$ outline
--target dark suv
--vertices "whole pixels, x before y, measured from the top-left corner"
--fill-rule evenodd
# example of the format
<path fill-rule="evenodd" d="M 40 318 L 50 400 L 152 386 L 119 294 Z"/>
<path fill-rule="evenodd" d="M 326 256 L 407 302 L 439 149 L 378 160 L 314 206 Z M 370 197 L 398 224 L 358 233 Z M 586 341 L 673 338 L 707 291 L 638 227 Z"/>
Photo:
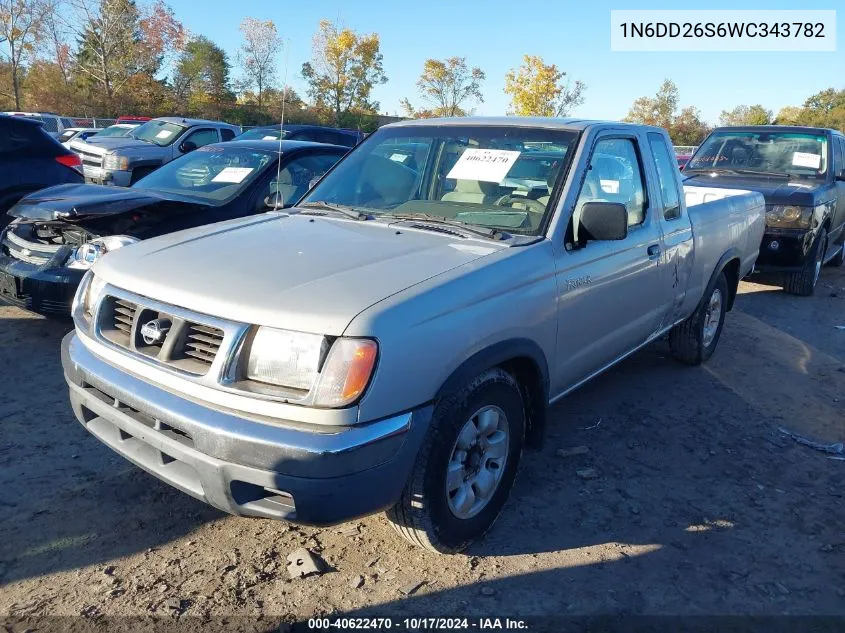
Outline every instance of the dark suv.
<path fill-rule="evenodd" d="M 25 195 L 52 185 L 71 183 L 82 183 L 84 179 L 81 172 L 81 162 L 78 156 L 64 147 L 43 130 L 42 123 L 33 119 L 0 115 L 0 191 L 0 229 L 11 221 L 5 212 Z"/>
<path fill-rule="evenodd" d="M 813 293 L 824 264 L 841 266 L 845 261 L 845 136 L 836 130 L 807 127 L 781 126 L 718 127 L 702 143 L 684 168 L 685 184 L 759 191 L 766 200 L 766 228 L 756 266 L 759 271 L 783 274 L 785 291 L 805 297 Z"/>
<path fill-rule="evenodd" d="M 277 124 L 270 126 L 265 126 L 253 128 L 245 132 L 237 138 L 247 140 L 278 140 L 280 136 L 280 128 L 282 131 L 281 136 L 286 140 L 294 140 L 315 142 L 352 147 L 356 146 L 365 137 L 364 133 L 357 130 L 345 129 L 303 124 L 286 124 L 282 126 Z"/>

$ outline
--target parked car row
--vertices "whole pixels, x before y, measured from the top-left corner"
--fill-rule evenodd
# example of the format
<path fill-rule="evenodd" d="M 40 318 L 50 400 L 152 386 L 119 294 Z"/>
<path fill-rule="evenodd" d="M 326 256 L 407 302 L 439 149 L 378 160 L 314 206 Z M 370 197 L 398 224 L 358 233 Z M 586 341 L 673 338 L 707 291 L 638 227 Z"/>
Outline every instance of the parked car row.
<path fill-rule="evenodd" d="M 413 543 L 440 552 L 458 552 L 489 529 L 509 495 L 523 447 L 541 443 L 548 406 L 651 341 L 666 335 L 674 358 L 697 366 L 714 353 L 740 280 L 756 269 L 785 273 L 789 292 L 811 294 L 824 263 L 842 264 L 845 229 L 845 138 L 832 130 L 774 127 L 717 129 L 696 149 L 682 174 L 666 131 L 654 127 L 609 122 L 505 118 L 408 121 L 383 127 L 362 143 L 348 134 L 350 146 L 292 140 L 305 130 L 280 125 L 226 139 L 233 125 L 170 117 L 145 122 L 124 139 L 89 139 L 88 180 L 129 185 L 66 184 L 28 195 L 11 208 L 12 223 L 0 233 L 0 298 L 46 313 L 71 313 L 75 328 L 62 342 L 62 360 L 74 414 L 87 431 L 130 461 L 182 491 L 233 514 L 325 525 L 384 510 L 397 531 Z"/>

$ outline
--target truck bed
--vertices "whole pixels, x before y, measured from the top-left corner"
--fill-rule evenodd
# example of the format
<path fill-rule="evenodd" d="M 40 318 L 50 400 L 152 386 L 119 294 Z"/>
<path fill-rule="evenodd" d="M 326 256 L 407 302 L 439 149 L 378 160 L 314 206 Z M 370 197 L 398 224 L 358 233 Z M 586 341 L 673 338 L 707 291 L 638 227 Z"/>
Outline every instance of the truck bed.
<path fill-rule="evenodd" d="M 765 203 L 762 194 L 745 190 L 689 186 L 684 186 L 684 195 L 695 241 L 694 252 L 695 261 L 687 293 L 688 296 L 701 297 L 713 271 L 724 253 L 726 244 L 732 244 L 740 261 L 739 276 L 740 280 L 751 272 L 758 255 L 765 225 Z"/>

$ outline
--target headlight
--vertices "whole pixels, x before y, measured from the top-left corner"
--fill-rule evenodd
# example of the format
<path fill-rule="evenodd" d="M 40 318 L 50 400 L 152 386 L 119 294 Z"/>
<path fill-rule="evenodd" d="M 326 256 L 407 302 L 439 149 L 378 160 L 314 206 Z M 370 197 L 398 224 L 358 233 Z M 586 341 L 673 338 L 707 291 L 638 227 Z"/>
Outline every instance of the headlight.
<path fill-rule="evenodd" d="M 101 257 L 106 253 L 140 241 L 136 238 L 122 235 L 120 236 L 109 236 L 95 239 L 83 244 L 72 251 L 66 262 L 67 268 L 84 269 L 88 269 Z"/>
<path fill-rule="evenodd" d="M 82 309 L 82 315 L 86 320 L 90 320 L 93 315 L 93 308 L 106 283 L 103 279 L 95 276 L 93 272 L 88 271 L 81 281 L 73 300 L 72 307 L 72 314 L 77 315 L 80 305 Z"/>
<path fill-rule="evenodd" d="M 371 378 L 377 357 L 378 347 L 376 342 L 368 339 L 339 338 L 329 347 L 328 340 L 324 336 L 259 327 L 246 350 L 245 377 L 254 382 L 311 393 L 313 406 L 335 408 L 345 406 L 355 401 L 364 392 Z"/>
<path fill-rule="evenodd" d="M 773 228 L 809 228 L 814 214 L 814 208 L 812 207 L 785 205 L 769 205 L 766 211 L 766 225 Z"/>
<path fill-rule="evenodd" d="M 128 170 L 128 157 L 115 155 L 116 154 L 105 154 L 103 160 L 103 168 L 107 170 Z"/>
<path fill-rule="evenodd" d="M 316 378 L 320 363 L 323 358 L 327 344 L 323 336 L 288 331 L 265 327 L 260 327 L 256 332 L 249 348 L 246 370 L 246 377 L 251 380 L 301 390 L 310 390 Z"/>

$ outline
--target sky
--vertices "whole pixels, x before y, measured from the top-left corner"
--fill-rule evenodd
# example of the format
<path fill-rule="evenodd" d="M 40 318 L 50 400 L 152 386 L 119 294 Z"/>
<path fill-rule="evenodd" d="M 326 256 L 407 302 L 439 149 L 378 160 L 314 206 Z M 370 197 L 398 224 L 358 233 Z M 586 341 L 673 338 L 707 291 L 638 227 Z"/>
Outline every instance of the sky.
<path fill-rule="evenodd" d="M 379 33 L 388 83 L 373 90 L 381 113 L 401 114 L 400 100 L 407 96 L 415 106 L 421 104 L 415 83 L 427 58 L 466 57 L 469 65 L 480 67 L 487 75 L 482 87 L 485 101 L 474 106 L 478 115 L 506 115 L 510 99 L 503 91 L 505 73 L 519 66 L 524 54 L 538 55 L 586 85 L 585 100 L 572 114 L 595 119 L 621 119 L 637 97 L 655 94 L 665 77 L 678 85 L 681 108 L 693 104 L 710 124 L 716 124 L 721 111 L 742 104 L 761 104 L 775 112 L 786 105 L 801 105 L 807 96 L 829 87 L 845 88 L 845 7 L 841 1 L 819 0 L 809 4 L 779 0 L 710 0 L 705 3 L 687 2 L 682 7 L 676 2 L 582 0 L 578 2 L 536 0 L 524 3 L 498 0 L 427 0 L 417 3 L 364 0 L 312 0 L 293 2 L 281 0 L 244 0 L 232 1 L 168 0 L 177 16 L 192 33 L 205 35 L 227 51 L 234 66 L 241 37 L 237 26 L 245 16 L 273 20 L 287 45 L 287 52 L 279 55 L 280 81 L 287 56 L 288 84 L 305 98 L 306 85 L 300 74 L 301 65 L 310 58 L 312 37 L 321 18 L 336 20 L 361 33 Z M 610 9 L 837 9 L 837 52 L 678 53 L 611 52 L 610 47 Z"/>

